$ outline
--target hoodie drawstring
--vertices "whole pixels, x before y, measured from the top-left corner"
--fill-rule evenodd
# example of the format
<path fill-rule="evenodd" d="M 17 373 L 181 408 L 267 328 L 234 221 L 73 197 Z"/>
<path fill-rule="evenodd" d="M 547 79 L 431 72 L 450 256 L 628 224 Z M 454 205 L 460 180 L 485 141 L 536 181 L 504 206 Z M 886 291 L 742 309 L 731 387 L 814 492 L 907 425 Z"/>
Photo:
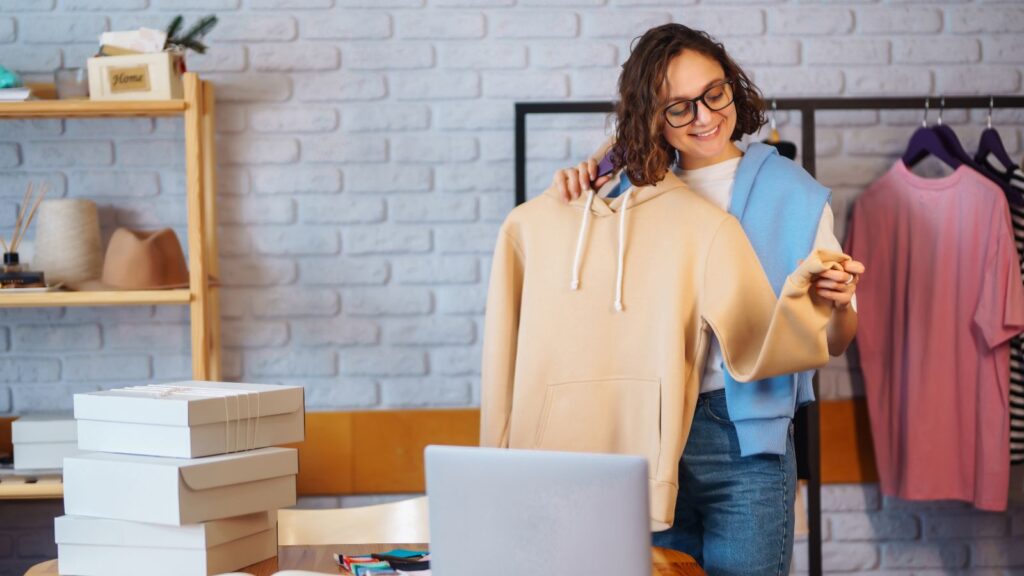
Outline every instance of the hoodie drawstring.
<path fill-rule="evenodd" d="M 614 306 L 616 311 L 623 311 L 622 296 L 623 277 L 624 273 L 623 267 L 625 246 L 626 220 L 626 214 L 631 193 L 633 189 L 632 187 L 623 194 L 623 200 L 620 212 L 617 268 L 616 291 Z"/>
<path fill-rule="evenodd" d="M 595 191 L 591 188 L 583 212 L 583 218 L 580 229 L 578 239 L 572 273 L 571 290 L 577 290 L 579 286 L 579 277 L 580 267 L 584 243 L 589 222 L 592 204 L 595 196 Z"/>
<path fill-rule="evenodd" d="M 622 291 L 624 271 L 624 260 L 626 229 L 626 213 L 628 209 L 629 201 L 633 188 L 631 187 L 623 194 L 619 217 L 619 230 L 615 295 L 614 307 L 616 311 L 623 311 L 622 296 Z M 595 192 L 592 188 L 588 195 L 584 210 L 577 243 L 572 272 L 572 278 L 570 286 L 571 290 L 578 290 L 580 282 L 580 269 L 584 245 L 591 217 L 591 209 L 595 196 Z"/>

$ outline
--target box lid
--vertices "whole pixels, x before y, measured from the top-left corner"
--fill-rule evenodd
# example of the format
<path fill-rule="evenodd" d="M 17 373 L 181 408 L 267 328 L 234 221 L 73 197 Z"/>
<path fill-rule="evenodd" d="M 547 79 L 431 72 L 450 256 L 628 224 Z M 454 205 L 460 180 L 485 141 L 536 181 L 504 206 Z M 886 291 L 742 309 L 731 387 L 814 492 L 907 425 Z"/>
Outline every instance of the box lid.
<path fill-rule="evenodd" d="M 298 386 L 192 381 L 136 386 L 74 395 L 74 415 L 76 419 L 181 426 L 190 426 L 251 419 L 303 410 L 303 388 Z"/>
<path fill-rule="evenodd" d="M 37 443 L 76 442 L 77 438 L 76 423 L 71 413 L 38 413 L 22 415 L 12 422 L 12 443 L 18 444 Z"/>
<path fill-rule="evenodd" d="M 182 460 L 191 463 L 181 467 L 180 474 L 186 485 L 193 490 L 201 490 L 297 474 L 298 470 L 297 450 L 289 448 L 278 448 L 274 447 L 199 459 Z M 214 458 L 218 462 L 205 462 Z"/>
<path fill-rule="evenodd" d="M 68 544 L 168 548 L 207 549 L 268 530 L 276 529 L 276 510 L 188 525 L 175 526 L 80 516 L 60 516 L 55 519 L 55 540 L 57 544 Z"/>
<path fill-rule="evenodd" d="M 154 466 L 164 468 L 178 468 L 178 474 L 185 485 L 192 490 L 206 490 L 218 487 L 296 475 L 299 471 L 299 460 L 298 451 L 293 448 L 261 448 L 257 450 L 249 450 L 199 458 L 167 458 L 159 456 L 138 456 L 131 454 L 114 454 L 106 452 L 89 452 L 72 457 L 78 459 L 106 461 L 129 466 Z"/>
<path fill-rule="evenodd" d="M 66 459 L 100 461 L 120 467 L 123 473 L 130 474 L 130 468 L 136 466 L 143 467 L 176 468 L 181 479 L 189 489 L 196 491 L 286 476 L 296 475 L 298 471 L 297 449 L 271 447 L 234 453 L 190 459 L 94 452 L 83 454 Z"/>

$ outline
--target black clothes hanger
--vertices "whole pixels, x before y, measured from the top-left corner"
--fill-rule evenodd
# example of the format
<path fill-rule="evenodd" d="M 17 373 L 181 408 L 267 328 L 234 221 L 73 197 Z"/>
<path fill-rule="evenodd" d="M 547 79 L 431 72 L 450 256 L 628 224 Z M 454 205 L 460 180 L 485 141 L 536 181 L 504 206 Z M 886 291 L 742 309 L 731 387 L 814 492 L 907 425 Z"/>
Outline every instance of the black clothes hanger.
<path fill-rule="evenodd" d="M 777 129 L 776 118 L 777 104 L 774 98 L 771 102 L 770 127 L 770 133 L 768 137 L 764 142 L 776 148 L 780 155 L 791 160 L 795 160 L 797 153 L 797 148 L 795 143 L 781 140 L 780 134 Z"/>
<path fill-rule="evenodd" d="M 952 168 L 956 169 L 963 163 L 949 151 L 938 133 L 927 127 L 927 117 L 930 107 L 930 98 L 925 98 L 924 115 L 921 126 L 914 132 L 902 157 L 902 161 L 908 168 L 912 167 L 929 155 L 934 156 Z"/>
<path fill-rule="evenodd" d="M 994 97 L 990 97 L 989 108 L 987 118 L 987 126 L 982 132 L 975 157 L 975 161 L 979 164 L 990 166 L 1007 177 L 1019 168 L 1010 157 L 1006 150 L 999 133 L 992 125 L 992 117 L 994 106 Z"/>

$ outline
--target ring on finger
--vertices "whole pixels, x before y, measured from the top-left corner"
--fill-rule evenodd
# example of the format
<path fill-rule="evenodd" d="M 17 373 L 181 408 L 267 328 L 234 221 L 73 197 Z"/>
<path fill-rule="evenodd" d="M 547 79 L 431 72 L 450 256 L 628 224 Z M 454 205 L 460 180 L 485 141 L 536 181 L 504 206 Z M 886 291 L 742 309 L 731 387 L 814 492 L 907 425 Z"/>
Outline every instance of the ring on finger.
<path fill-rule="evenodd" d="M 851 273 L 848 279 L 842 284 L 847 285 L 853 284 L 854 281 L 856 277 L 856 275 Z"/>

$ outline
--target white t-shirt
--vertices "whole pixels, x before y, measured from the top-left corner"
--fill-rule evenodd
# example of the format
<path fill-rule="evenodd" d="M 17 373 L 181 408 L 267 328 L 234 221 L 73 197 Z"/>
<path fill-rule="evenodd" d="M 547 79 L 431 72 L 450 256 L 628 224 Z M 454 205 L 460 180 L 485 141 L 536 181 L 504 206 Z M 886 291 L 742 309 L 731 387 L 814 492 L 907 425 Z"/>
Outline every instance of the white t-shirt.
<path fill-rule="evenodd" d="M 733 184 L 741 158 L 739 157 L 699 169 L 689 170 L 674 169 L 675 174 L 697 193 L 723 210 L 728 211 L 731 200 Z M 717 390 L 724 388 L 724 362 L 721 347 L 716 337 L 712 334 L 712 338 L 701 384 L 701 393 Z M 834 215 L 830 206 L 826 204 L 819 223 L 813 248 L 826 249 L 842 253 L 842 247 L 834 233 Z"/>

